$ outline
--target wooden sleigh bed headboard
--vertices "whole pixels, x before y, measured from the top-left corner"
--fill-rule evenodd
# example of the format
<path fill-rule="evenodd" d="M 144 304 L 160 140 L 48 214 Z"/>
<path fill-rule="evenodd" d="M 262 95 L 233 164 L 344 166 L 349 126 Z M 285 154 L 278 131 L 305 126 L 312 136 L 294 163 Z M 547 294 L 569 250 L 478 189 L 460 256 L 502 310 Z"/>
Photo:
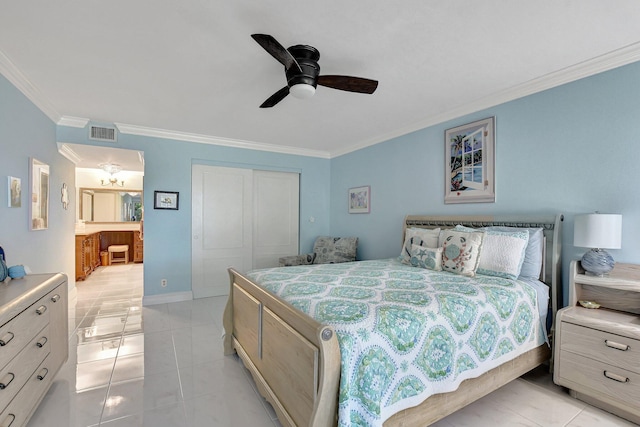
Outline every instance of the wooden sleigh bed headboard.
<path fill-rule="evenodd" d="M 406 229 L 412 227 L 432 229 L 439 228 L 452 228 L 458 225 L 462 225 L 473 228 L 491 227 L 495 226 L 523 228 L 542 228 L 544 237 L 542 270 L 539 279 L 550 287 L 553 320 L 558 309 L 558 304 L 562 304 L 562 279 L 561 256 L 562 224 L 565 217 L 561 214 L 552 214 L 537 216 L 442 216 L 406 215 L 403 225 L 402 240 L 403 243 Z"/>
<path fill-rule="evenodd" d="M 274 408 L 283 426 L 335 426 L 337 422 L 337 401 L 340 378 L 341 354 L 336 334 L 332 327 L 318 322 L 279 297 L 256 284 L 243 274 L 230 268 L 230 294 L 224 314 L 224 347 L 226 355 L 237 354 L 251 373 L 260 392 Z M 384 426 L 399 426 L 428 425 L 463 407 L 525 373 L 549 359 L 550 351 L 545 343 L 526 353 L 475 378 L 464 381 L 457 391 L 433 395 L 417 406 L 400 411 L 384 422 Z M 542 228 L 544 236 L 544 260 L 540 278 L 551 288 L 552 314 L 554 318 L 561 298 L 561 230 L 563 216 L 559 214 L 533 217 L 471 216 L 407 216 L 404 221 L 402 239 L 407 227 L 434 228 L 452 228 L 459 224 L 469 227 L 503 226 L 523 228 Z"/>

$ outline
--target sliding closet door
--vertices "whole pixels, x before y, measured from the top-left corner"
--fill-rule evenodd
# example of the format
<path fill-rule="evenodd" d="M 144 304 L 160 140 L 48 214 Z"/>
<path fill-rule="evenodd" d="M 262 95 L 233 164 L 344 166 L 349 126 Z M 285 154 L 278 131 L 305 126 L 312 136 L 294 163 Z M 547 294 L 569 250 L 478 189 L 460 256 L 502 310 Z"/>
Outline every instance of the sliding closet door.
<path fill-rule="evenodd" d="M 227 269 L 230 265 L 241 272 L 252 268 L 252 217 L 253 184 L 252 171 L 247 169 L 229 168 L 194 165 L 192 169 L 192 291 L 195 298 L 223 295 L 227 295 L 229 291 L 229 280 Z"/>
<path fill-rule="evenodd" d="M 278 266 L 278 257 L 298 253 L 299 174 L 259 171 L 244 169 L 194 165 L 192 169 L 192 291 L 195 298 L 229 294 L 228 266 L 243 272 L 256 268 Z"/>
<path fill-rule="evenodd" d="M 253 261 L 253 268 L 264 268 L 278 266 L 280 257 L 298 254 L 299 208 L 299 174 L 265 171 L 254 171 L 254 193 Z"/>

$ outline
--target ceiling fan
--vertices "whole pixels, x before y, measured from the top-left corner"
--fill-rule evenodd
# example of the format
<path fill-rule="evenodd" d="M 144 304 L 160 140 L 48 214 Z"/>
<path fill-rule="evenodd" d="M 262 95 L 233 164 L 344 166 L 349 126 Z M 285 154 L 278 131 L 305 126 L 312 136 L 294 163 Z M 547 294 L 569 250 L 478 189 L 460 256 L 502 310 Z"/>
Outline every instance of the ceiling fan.
<path fill-rule="evenodd" d="M 274 106 L 290 93 L 295 97 L 305 99 L 313 96 L 318 85 L 351 92 L 371 94 L 375 91 L 378 85 L 377 81 L 358 77 L 335 75 L 319 75 L 320 69 L 318 62 L 320 54 L 316 48 L 306 45 L 295 45 L 285 49 L 274 37 L 264 34 L 252 34 L 251 37 L 284 66 L 287 80 L 287 85 L 275 93 L 262 104 L 259 108 L 269 108 Z"/>

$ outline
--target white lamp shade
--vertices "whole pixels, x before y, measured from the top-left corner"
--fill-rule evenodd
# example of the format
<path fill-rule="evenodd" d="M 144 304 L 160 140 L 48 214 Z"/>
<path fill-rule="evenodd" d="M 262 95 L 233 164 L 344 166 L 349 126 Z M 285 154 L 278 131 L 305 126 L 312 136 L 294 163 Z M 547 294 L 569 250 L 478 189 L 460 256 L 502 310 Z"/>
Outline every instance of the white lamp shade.
<path fill-rule="evenodd" d="M 622 215 L 618 214 L 603 214 L 595 213 L 593 214 L 577 215 L 574 220 L 574 246 L 588 248 L 617 249 L 621 249 L 621 239 Z"/>
<path fill-rule="evenodd" d="M 315 94 L 315 90 L 314 86 L 307 84 L 295 84 L 289 88 L 290 94 L 296 98 L 302 99 L 306 99 L 311 97 Z"/>

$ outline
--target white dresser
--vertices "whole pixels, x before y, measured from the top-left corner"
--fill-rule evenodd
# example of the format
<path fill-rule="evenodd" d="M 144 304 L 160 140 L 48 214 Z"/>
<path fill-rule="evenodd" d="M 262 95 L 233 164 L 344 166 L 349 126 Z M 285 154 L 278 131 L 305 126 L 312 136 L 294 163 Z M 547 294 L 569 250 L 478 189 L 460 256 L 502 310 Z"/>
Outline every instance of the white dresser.
<path fill-rule="evenodd" d="M 0 284 L 0 427 L 19 427 L 25 425 L 46 393 L 54 377 L 68 356 L 68 300 L 67 277 L 62 274 L 37 274 Z"/>
<path fill-rule="evenodd" d="M 568 306 L 557 313 L 556 323 L 554 383 L 570 389 L 571 395 L 636 423 L 640 422 L 640 265 L 618 264 L 607 277 L 587 276 L 578 261 L 572 261 L 570 269 L 570 293 Z M 577 301 L 594 301 L 602 306 L 597 309 L 584 308 Z"/>

